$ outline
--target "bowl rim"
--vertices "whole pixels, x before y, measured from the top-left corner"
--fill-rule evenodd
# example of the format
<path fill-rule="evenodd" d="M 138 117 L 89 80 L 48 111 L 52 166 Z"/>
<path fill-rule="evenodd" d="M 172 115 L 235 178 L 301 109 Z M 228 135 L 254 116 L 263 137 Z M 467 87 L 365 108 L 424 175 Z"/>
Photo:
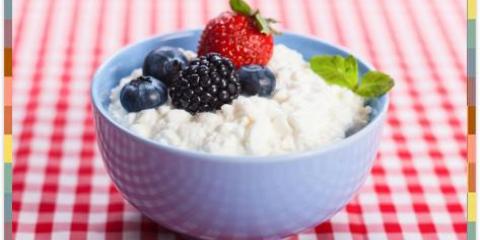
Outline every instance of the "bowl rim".
<path fill-rule="evenodd" d="M 376 117 L 355 133 L 338 141 L 313 149 L 305 151 L 271 155 L 262 155 L 258 156 L 252 155 L 230 155 L 211 153 L 181 148 L 160 143 L 156 141 L 138 136 L 116 121 L 111 117 L 106 108 L 101 107 L 100 97 L 95 94 L 95 88 L 98 84 L 101 74 L 105 72 L 110 62 L 127 50 L 158 38 L 167 38 L 176 37 L 180 34 L 186 35 L 201 31 L 201 29 L 189 29 L 160 35 L 156 35 L 127 45 L 119 49 L 112 55 L 104 60 L 94 73 L 90 86 L 90 93 L 91 103 L 96 111 L 110 124 L 122 132 L 138 141 L 151 146 L 160 150 L 169 152 L 174 154 L 187 155 L 205 161 L 232 163 L 246 163 L 253 164 L 258 163 L 279 162 L 290 161 L 313 156 L 318 156 L 337 149 L 347 147 L 352 143 L 364 137 L 373 130 L 376 125 L 381 124 L 388 111 L 390 99 L 388 93 L 378 98 L 383 98 L 384 102 Z M 345 53 L 353 55 L 356 59 L 366 66 L 368 70 L 375 70 L 375 68 L 367 61 L 355 54 L 350 50 L 345 47 L 337 45 L 308 34 L 300 34 L 283 30 L 283 35 L 287 35 L 291 37 L 302 38 L 312 41 L 321 43 L 329 47 L 337 49 Z M 98 128 L 94 130 L 98 134 Z"/>

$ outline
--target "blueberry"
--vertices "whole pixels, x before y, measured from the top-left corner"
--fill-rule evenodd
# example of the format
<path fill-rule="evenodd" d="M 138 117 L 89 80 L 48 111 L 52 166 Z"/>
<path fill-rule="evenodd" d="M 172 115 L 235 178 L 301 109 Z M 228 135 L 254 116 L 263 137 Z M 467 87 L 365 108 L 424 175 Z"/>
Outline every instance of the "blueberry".
<path fill-rule="evenodd" d="M 276 80 L 274 74 L 268 68 L 258 65 L 248 65 L 241 67 L 238 71 L 238 73 L 241 85 L 242 94 L 249 96 L 255 95 L 264 96 L 270 96 L 275 88 L 276 84 Z"/>
<path fill-rule="evenodd" d="M 175 79 L 180 70 L 182 70 L 188 64 L 188 60 L 184 54 L 179 50 L 175 48 L 169 47 L 164 46 L 156 49 L 150 52 L 147 56 L 144 61 L 143 68 L 143 75 L 151 76 L 163 82 L 169 87 Z"/>
<path fill-rule="evenodd" d="M 123 87 L 120 93 L 120 100 L 123 107 L 129 112 L 137 112 L 146 109 L 158 107 L 167 101 L 167 87 L 160 81 L 152 77 L 148 76 L 141 76 L 136 79 L 131 81 Z"/>

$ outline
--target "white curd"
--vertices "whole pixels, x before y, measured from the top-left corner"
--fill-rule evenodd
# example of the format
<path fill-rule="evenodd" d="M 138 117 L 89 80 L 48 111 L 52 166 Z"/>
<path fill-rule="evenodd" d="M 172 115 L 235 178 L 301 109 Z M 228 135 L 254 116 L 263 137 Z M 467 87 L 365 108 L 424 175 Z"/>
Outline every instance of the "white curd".
<path fill-rule="evenodd" d="M 155 109 L 144 110 L 137 113 L 129 113 L 124 110 L 120 102 L 119 95 L 122 87 L 134 78 L 141 75 L 141 69 L 137 69 L 129 76 L 122 79 L 117 87 L 112 90 L 109 111 L 115 120 L 138 135 L 164 144 L 186 149 L 218 154 L 233 155 L 271 155 L 305 151 L 315 149 L 327 144 L 331 144 L 344 138 L 349 130 L 361 128 L 368 122 L 370 107 L 365 106 L 363 98 L 345 88 L 329 85 L 312 71 L 309 65 L 299 53 L 282 45 L 275 45 L 273 56 L 268 65 L 276 77 L 277 82 L 276 89 L 271 98 L 253 96 L 249 97 L 241 96 L 230 105 L 225 105 L 219 110 L 214 113 L 199 113 L 193 116 L 184 110 L 174 109 L 169 102 Z M 186 53 L 190 59 L 196 55 L 191 52 Z"/>

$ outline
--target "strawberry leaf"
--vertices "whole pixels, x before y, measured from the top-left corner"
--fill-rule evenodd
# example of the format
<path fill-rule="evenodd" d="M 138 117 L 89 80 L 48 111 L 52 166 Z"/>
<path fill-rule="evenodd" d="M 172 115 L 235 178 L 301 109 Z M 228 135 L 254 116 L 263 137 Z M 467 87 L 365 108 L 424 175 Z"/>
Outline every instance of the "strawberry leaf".
<path fill-rule="evenodd" d="M 277 31 L 271 27 L 271 24 L 277 23 L 277 21 L 271 18 L 264 18 L 260 13 L 258 9 L 254 11 L 246 1 L 242 0 L 230 0 L 229 3 L 231 8 L 234 12 L 242 15 L 249 16 L 255 23 L 257 27 L 260 32 L 267 35 L 274 34 L 279 34 L 281 33 Z"/>
<path fill-rule="evenodd" d="M 248 3 L 242 0 L 230 0 L 230 6 L 233 11 L 240 14 L 248 16 L 251 16 L 253 11 L 252 10 Z"/>
<path fill-rule="evenodd" d="M 260 32 L 268 35 L 272 34 L 276 34 L 277 35 L 281 33 L 273 28 L 272 28 L 271 24 L 276 23 L 277 23 L 277 21 L 273 19 L 269 18 L 265 19 L 260 13 L 257 9 L 254 14 L 253 16 L 255 20 L 257 26 Z"/>

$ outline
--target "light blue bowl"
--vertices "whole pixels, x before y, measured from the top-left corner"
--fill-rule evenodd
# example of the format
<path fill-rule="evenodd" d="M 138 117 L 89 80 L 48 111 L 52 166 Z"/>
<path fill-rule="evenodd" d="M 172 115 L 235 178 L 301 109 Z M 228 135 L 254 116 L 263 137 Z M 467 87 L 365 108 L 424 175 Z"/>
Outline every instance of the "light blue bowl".
<path fill-rule="evenodd" d="M 345 206 L 362 185 L 372 166 L 377 150 L 388 105 L 388 97 L 384 96 L 368 103 L 374 110 L 368 125 L 356 133 L 338 143 L 307 152 L 267 157 L 222 156 L 178 149 L 138 137 L 114 121 L 108 113 L 109 96 L 112 88 L 117 85 L 120 79 L 130 74 L 132 70 L 141 66 L 145 56 L 149 51 L 162 45 L 172 46 L 192 50 L 196 49 L 200 31 L 196 30 L 176 33 L 149 39 L 130 46 L 120 51 L 101 66 L 93 79 L 92 94 L 98 144 L 109 175 L 126 200 L 147 216 L 165 227 L 180 233 L 204 239 L 275 239 L 289 235 L 314 226 L 328 219 Z M 276 37 L 276 43 L 281 43 L 302 53 L 306 60 L 316 54 L 349 54 L 346 50 L 312 38 L 288 33 Z M 372 68 L 358 57 L 359 61 L 359 68 L 362 74 Z"/>

